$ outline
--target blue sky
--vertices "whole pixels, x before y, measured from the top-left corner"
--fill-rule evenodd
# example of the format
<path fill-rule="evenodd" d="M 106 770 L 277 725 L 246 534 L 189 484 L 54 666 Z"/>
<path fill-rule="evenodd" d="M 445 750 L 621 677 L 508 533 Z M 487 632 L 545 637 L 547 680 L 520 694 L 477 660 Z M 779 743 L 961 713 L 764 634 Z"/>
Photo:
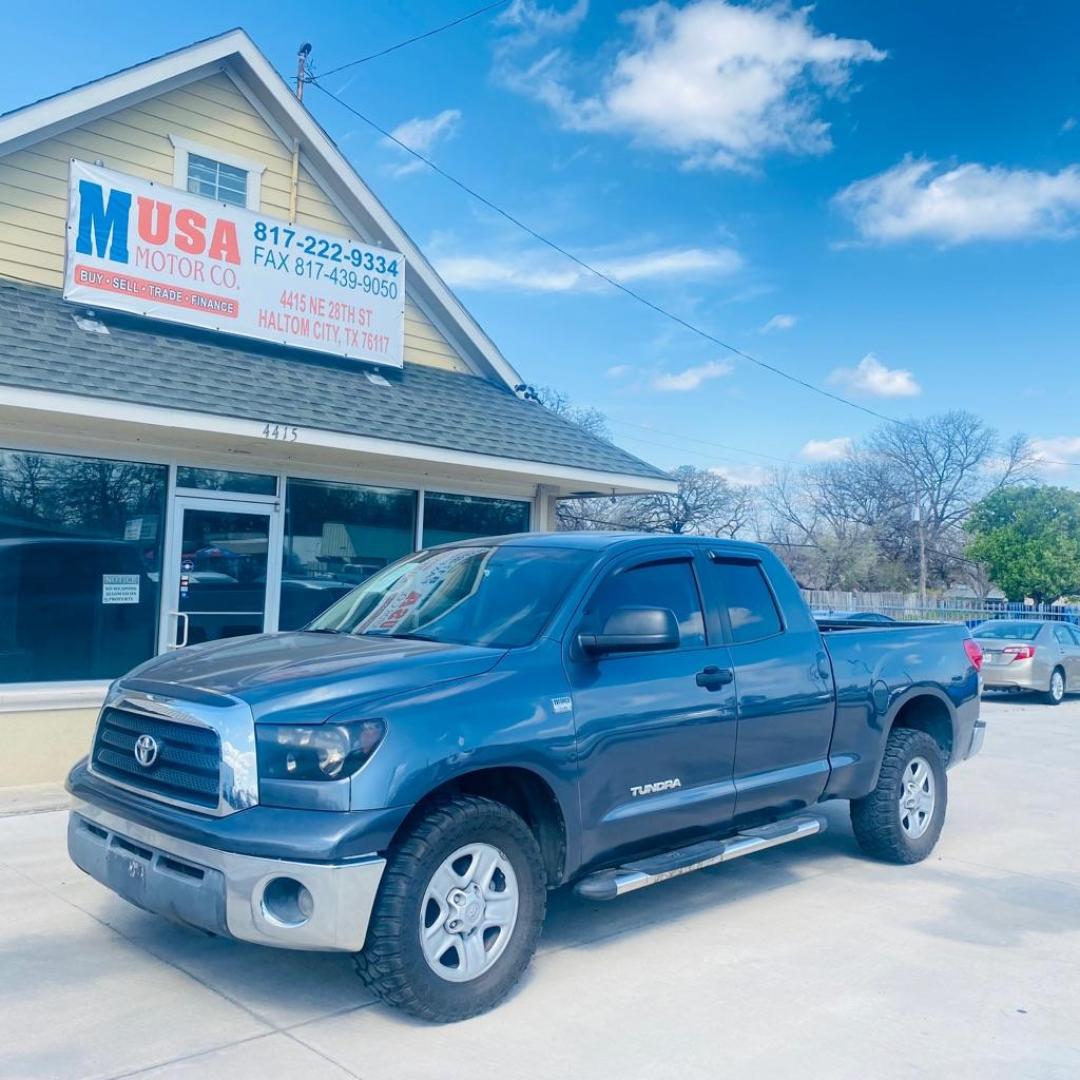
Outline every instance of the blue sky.
<path fill-rule="evenodd" d="M 1080 7 L 1071 2 L 820 0 L 813 9 L 763 3 L 516 3 L 369 64 L 326 78 L 328 88 L 545 235 L 738 348 L 893 417 L 971 408 L 1006 434 L 1024 430 L 1049 457 L 1080 460 Z M 619 443 L 664 467 L 688 462 L 754 481 L 773 463 L 822 460 L 874 426 L 872 418 L 786 383 L 598 285 L 381 139 L 335 102 L 309 91 L 311 109 L 526 379 L 605 411 Z M 186 1 L 182 8 L 38 1 L 6 10 L 7 76 L 0 90 L 3 110 L 240 24 L 281 70 L 294 71 L 297 44 L 312 41 L 316 72 L 326 71 L 479 6 L 479 0 L 314 5 Z M 1046 469 L 1046 479 L 1080 485 L 1080 469 Z"/>

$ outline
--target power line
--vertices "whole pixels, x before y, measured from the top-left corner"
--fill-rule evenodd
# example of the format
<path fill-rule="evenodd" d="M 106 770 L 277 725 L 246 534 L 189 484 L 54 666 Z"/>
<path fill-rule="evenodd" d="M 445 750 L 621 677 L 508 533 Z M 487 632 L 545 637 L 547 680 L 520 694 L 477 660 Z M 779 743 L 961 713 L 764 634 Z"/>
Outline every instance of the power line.
<path fill-rule="evenodd" d="M 680 453 L 692 453 L 689 448 L 655 440 L 651 440 L 632 434 L 625 433 L 621 436 L 624 441 L 640 443 L 649 446 L 666 449 Z M 721 461 L 716 464 L 717 469 L 726 467 L 734 469 L 745 468 L 751 469 L 764 467 L 748 461 L 733 461 L 725 462 Z"/>
<path fill-rule="evenodd" d="M 728 352 L 805 389 L 883 421 L 909 426 L 906 422 L 887 415 L 815 385 L 776 366 L 743 351 L 654 302 L 543 235 L 412 148 L 338 96 L 321 85 L 320 76 L 311 83 L 321 92 L 335 101 L 383 137 L 411 155 L 458 188 L 536 240 L 624 294 L 658 314 Z"/>
<path fill-rule="evenodd" d="M 495 0 L 497 1 L 463 15 L 451 21 L 396 43 L 379 51 L 341 65 L 323 73 L 308 75 L 307 82 L 314 84 L 318 78 L 324 78 L 389 54 L 422 40 L 427 39 L 495 9 L 505 6 L 511 0 Z"/>
<path fill-rule="evenodd" d="M 320 81 L 325 75 L 310 77 L 311 85 L 336 102 L 380 135 L 422 163 L 453 185 L 537 241 L 640 304 L 699 337 L 756 366 L 813 393 L 890 424 L 917 430 L 910 422 L 888 415 L 809 382 L 775 365 L 754 356 L 726 342 L 693 323 L 656 303 L 542 234 L 402 141 L 369 117 L 323 86 Z M 1080 462 L 1041 458 L 1043 464 L 1080 467 Z M 404 41 L 387 52 L 408 43 Z M 433 30 L 423 37 L 439 31 Z"/>
<path fill-rule="evenodd" d="M 607 417 L 608 422 L 619 425 L 633 427 L 643 431 L 723 450 L 755 456 L 786 464 L 802 464 L 792 459 L 766 453 L 677 433 L 665 431 L 647 425 L 639 424 L 625 420 Z M 632 439 L 636 436 L 627 435 L 626 438 Z M 681 449 L 678 447 L 667 447 L 673 449 Z M 665 444 L 653 443 L 659 446 Z M 638 440 L 644 442 L 648 440 Z"/>

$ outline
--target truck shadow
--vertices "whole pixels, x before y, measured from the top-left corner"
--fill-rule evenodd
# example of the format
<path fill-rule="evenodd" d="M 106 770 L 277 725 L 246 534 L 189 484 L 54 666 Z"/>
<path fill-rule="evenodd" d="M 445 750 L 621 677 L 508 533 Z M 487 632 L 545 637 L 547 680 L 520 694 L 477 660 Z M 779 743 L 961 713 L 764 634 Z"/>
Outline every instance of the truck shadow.
<path fill-rule="evenodd" d="M 169 965 L 229 999 L 276 1028 L 290 1026 L 363 1007 L 373 1000 L 354 973 L 351 957 L 335 954 L 281 951 L 210 936 L 132 907 L 92 882 L 76 879 L 76 883 L 60 890 L 65 899 L 154 958 Z M 848 819 L 846 802 L 817 807 L 830 823 L 824 834 L 672 880 L 606 904 L 579 899 L 568 886 L 551 892 L 539 954 L 584 947 L 682 919 L 698 911 L 716 909 L 831 872 L 837 863 L 858 855 Z M 71 945 L 58 934 L 53 940 L 58 965 Z M 407 1024 L 415 1023 L 398 1013 L 394 1019 Z M 0 965 L 7 963 L 0 948 Z M 46 960 L 38 952 L 35 963 Z"/>
<path fill-rule="evenodd" d="M 814 807 L 829 823 L 825 833 L 679 877 L 608 902 L 584 901 L 567 886 L 549 894 L 548 914 L 541 942 L 541 953 L 592 944 L 685 918 L 699 911 L 714 909 L 826 874 L 840 862 L 860 855 L 851 830 L 846 801 Z"/>

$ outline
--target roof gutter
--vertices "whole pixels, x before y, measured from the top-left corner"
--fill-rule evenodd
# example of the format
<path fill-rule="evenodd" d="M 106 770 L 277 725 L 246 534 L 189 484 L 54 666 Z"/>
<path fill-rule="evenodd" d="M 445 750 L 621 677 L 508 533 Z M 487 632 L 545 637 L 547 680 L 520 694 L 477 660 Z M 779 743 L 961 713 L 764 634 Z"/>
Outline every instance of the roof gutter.
<path fill-rule="evenodd" d="M 608 495 L 677 492 L 677 483 L 669 479 L 589 469 L 548 462 L 503 457 L 415 443 L 402 442 L 289 424 L 290 436 L 284 445 L 264 436 L 266 421 L 63 393 L 5 386 L 0 407 L 0 428 L 6 428 L 5 419 L 17 421 L 19 412 L 31 411 L 47 417 L 73 417 L 107 424 L 111 434 L 118 435 L 117 424 L 156 430 L 167 443 L 170 431 L 189 441 L 191 435 L 218 436 L 242 452 L 268 455 L 270 451 L 286 445 L 291 454 L 326 451 L 394 461 L 432 471 L 465 471 L 556 487 L 555 498 L 593 491 Z"/>

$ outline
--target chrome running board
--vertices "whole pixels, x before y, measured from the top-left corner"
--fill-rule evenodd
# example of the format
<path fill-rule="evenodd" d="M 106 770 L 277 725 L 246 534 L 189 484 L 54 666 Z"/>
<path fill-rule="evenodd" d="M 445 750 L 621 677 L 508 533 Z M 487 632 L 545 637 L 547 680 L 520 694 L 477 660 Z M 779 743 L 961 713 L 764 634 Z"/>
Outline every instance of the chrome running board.
<path fill-rule="evenodd" d="M 796 840 L 824 832 L 827 826 L 826 818 L 806 815 L 742 831 L 724 840 L 702 842 L 591 874 L 575 884 L 574 891 L 583 898 L 591 900 L 610 900 L 622 895 L 676 877 Z"/>

